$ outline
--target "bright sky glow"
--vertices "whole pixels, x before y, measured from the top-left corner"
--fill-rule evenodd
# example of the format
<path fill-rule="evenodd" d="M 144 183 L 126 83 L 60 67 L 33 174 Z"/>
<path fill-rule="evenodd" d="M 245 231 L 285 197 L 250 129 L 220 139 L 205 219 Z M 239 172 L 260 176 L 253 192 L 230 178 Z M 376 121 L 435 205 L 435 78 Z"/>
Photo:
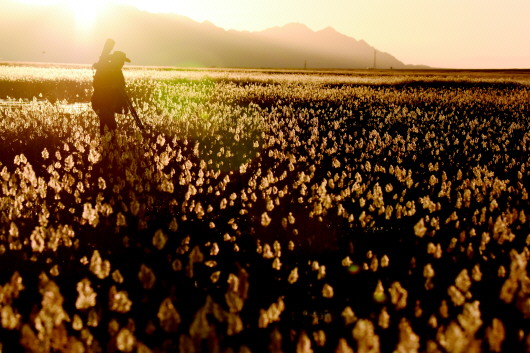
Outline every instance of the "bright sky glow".
<path fill-rule="evenodd" d="M 423 64 L 435 67 L 476 68 L 530 68 L 530 0 L 446 0 L 442 1 L 422 0 L 106 0 L 17 0 L 22 2 L 36 4 L 66 4 L 71 8 L 79 28 L 88 31 L 96 19 L 97 13 L 104 10 L 104 4 L 110 2 L 127 4 L 149 12 L 174 13 L 189 17 L 197 21 L 209 21 L 218 26 L 227 29 L 255 31 L 294 22 L 305 24 L 314 30 L 332 27 L 338 31 L 351 37 L 364 40 L 378 49 L 389 53 L 407 64 Z"/>
<path fill-rule="evenodd" d="M 55 5 L 61 2 L 62 1 L 56 0 L 18 0 L 19 2 L 27 4 L 44 5 Z"/>
<path fill-rule="evenodd" d="M 420 0 L 178 0 L 171 1 L 159 0 L 116 0 L 153 12 L 169 12 L 178 13 L 199 21 L 209 21 L 222 28 L 253 31 L 294 22 L 304 23 L 315 31 L 330 26 L 340 32 L 357 39 L 362 39 L 379 49 L 390 53 L 407 64 L 424 64 L 436 67 L 483 68 L 530 68 L 530 0 L 446 0 L 442 1 Z"/>
<path fill-rule="evenodd" d="M 75 18 L 76 26 L 82 31 L 88 31 L 93 27 L 96 22 L 98 14 L 102 10 L 104 5 L 103 1 L 97 0 L 77 0 L 73 1 L 69 1 L 68 4 Z"/>
<path fill-rule="evenodd" d="M 63 5 L 71 12 L 76 24 L 77 29 L 82 32 L 86 32 L 90 31 L 96 22 L 99 13 L 104 10 L 105 6 L 110 1 L 98 0 L 17 0 L 22 3 L 37 5 L 50 6 Z"/>

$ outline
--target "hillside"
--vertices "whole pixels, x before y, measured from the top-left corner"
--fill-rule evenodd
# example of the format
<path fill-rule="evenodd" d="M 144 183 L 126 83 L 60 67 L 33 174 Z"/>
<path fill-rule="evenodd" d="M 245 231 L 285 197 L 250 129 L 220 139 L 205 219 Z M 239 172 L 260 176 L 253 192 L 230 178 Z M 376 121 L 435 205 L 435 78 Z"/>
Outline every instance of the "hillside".
<path fill-rule="evenodd" d="M 131 7 L 117 6 L 100 16 L 91 35 L 81 34 L 75 30 L 75 24 L 69 13 L 60 7 L 41 7 L 19 5 L 0 13 L 0 32 L 13 34 L 0 36 L 0 61 L 25 61 L 79 63 L 91 63 L 97 59 L 100 49 L 106 38 L 110 37 L 116 40 L 118 49 L 125 51 L 136 65 L 203 67 L 289 68 L 344 68 L 349 69 L 373 67 L 375 48 L 363 41 L 349 37 L 329 28 L 316 32 L 301 24 L 292 24 L 256 32 L 225 30 L 207 22 L 200 23 L 179 15 L 155 14 L 141 11 Z M 411 68 L 387 53 L 377 51 L 377 68 Z"/>

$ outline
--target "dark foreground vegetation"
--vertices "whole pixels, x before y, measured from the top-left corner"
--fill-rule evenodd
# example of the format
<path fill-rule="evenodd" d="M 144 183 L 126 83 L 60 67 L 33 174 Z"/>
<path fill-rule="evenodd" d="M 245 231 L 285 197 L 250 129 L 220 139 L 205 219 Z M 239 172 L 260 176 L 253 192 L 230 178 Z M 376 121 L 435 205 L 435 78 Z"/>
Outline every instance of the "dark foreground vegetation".
<path fill-rule="evenodd" d="M 80 68 L 45 68 L 0 66 L 0 344 L 6 352 L 510 352 L 530 351 L 530 282 L 528 272 L 530 237 L 529 82 L 524 73 L 433 74 L 300 72 L 131 70 L 126 73 L 131 95 L 148 130 L 142 134 L 127 117 L 120 117 L 118 134 L 100 137 L 96 115 L 83 103 L 68 110 L 69 104 L 89 102 L 91 71 Z"/>

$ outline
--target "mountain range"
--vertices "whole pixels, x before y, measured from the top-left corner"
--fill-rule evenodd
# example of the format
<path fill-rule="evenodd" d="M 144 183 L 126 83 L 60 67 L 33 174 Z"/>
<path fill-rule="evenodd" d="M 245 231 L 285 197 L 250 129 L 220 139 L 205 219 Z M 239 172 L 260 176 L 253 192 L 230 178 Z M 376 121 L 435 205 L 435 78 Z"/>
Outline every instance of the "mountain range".
<path fill-rule="evenodd" d="M 133 7 L 116 5 L 99 16 L 90 34 L 77 31 L 74 18 L 63 6 L 32 6 L 19 4 L 0 12 L 0 61 L 48 62 L 89 64 L 96 61 L 106 38 L 113 38 L 117 43 L 115 49 L 125 51 L 135 65 L 186 67 L 288 68 L 353 69 L 374 67 L 374 57 L 377 68 L 419 68 L 405 64 L 389 54 L 379 51 L 364 41 L 346 36 L 329 27 L 316 32 L 302 24 L 294 23 L 257 32 L 226 30 L 207 22 L 200 23 L 183 16 L 172 14 L 155 14 L 139 10 Z"/>

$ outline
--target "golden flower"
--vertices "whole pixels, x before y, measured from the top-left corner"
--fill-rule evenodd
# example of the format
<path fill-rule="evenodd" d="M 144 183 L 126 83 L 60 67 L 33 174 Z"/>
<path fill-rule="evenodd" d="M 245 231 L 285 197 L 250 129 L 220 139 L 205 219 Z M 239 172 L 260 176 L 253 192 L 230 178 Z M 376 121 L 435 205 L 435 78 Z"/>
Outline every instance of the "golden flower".
<path fill-rule="evenodd" d="M 386 296 L 382 282 L 379 280 L 376 286 L 376 288 L 373 294 L 373 299 L 378 303 L 382 303 L 386 301 Z"/>
<path fill-rule="evenodd" d="M 277 302 L 271 304 L 267 310 L 261 309 L 260 314 L 258 326 L 261 328 L 265 328 L 271 323 L 280 321 L 280 317 L 281 313 L 285 310 L 285 305 L 283 301 L 283 297 L 279 297 Z"/>
<path fill-rule="evenodd" d="M 296 347 L 296 352 L 299 353 L 313 353 L 313 351 L 311 347 L 311 341 L 309 337 L 307 335 L 305 331 L 302 331 L 298 339 L 298 341 Z"/>
<path fill-rule="evenodd" d="M 479 307 L 479 301 L 475 301 L 472 303 L 465 303 L 463 308 L 463 312 L 457 316 L 458 322 L 464 330 L 468 336 L 473 337 L 478 330 L 482 326 L 481 313 Z"/>
<path fill-rule="evenodd" d="M 261 225 L 265 227 L 266 227 L 270 224 L 271 220 L 271 219 L 267 213 L 268 212 L 263 212 L 261 216 Z"/>
<path fill-rule="evenodd" d="M 453 285 L 451 285 L 448 289 L 448 294 L 450 297 L 452 301 L 455 306 L 460 306 L 464 304 L 465 300 L 465 298 L 463 294 Z"/>
<path fill-rule="evenodd" d="M 152 239 L 152 243 L 155 248 L 159 250 L 162 250 L 166 244 L 168 239 L 167 235 L 160 229 L 158 229 L 155 233 Z"/>
<path fill-rule="evenodd" d="M 159 320 L 161 328 L 165 331 L 171 333 L 176 332 L 181 321 L 180 316 L 173 304 L 170 298 L 166 298 L 161 304 L 157 316 Z"/>
<path fill-rule="evenodd" d="M 282 264 L 279 257 L 275 257 L 272 264 L 272 268 L 279 271 L 281 268 Z"/>
<path fill-rule="evenodd" d="M 75 305 L 77 309 L 81 310 L 85 310 L 96 305 L 96 300 L 97 294 L 92 289 L 90 281 L 86 277 L 84 279 L 77 283 L 76 290 L 77 288 L 78 296 Z"/>
<path fill-rule="evenodd" d="M 73 318 L 72 324 L 72 328 L 77 331 L 80 331 L 83 327 L 83 322 L 80 316 L 76 314 L 75 314 Z"/>
<path fill-rule="evenodd" d="M 405 318 L 402 318 L 399 325 L 399 342 L 397 347 L 395 351 L 397 353 L 403 353 L 408 352 L 406 353 L 418 352 L 420 345 L 419 340 L 419 336 L 414 333 L 410 324 Z"/>
<path fill-rule="evenodd" d="M 132 305 L 132 301 L 128 297 L 127 291 L 118 291 L 114 285 L 109 289 L 109 310 L 121 313 L 125 313 L 129 312 Z"/>
<path fill-rule="evenodd" d="M 414 229 L 415 235 L 421 238 L 424 236 L 427 231 L 427 229 L 425 226 L 424 219 L 422 218 L 414 227 Z"/>
<path fill-rule="evenodd" d="M 21 315 L 16 312 L 11 306 L 12 305 L 1 306 L 0 312 L 1 322 L 3 328 L 8 330 L 12 330 L 16 328 L 19 326 Z"/>
<path fill-rule="evenodd" d="M 335 353 L 354 353 L 353 349 L 349 346 L 346 339 L 341 337 L 338 342 L 338 344 L 335 350 Z"/>
<path fill-rule="evenodd" d="M 348 306 L 342 311 L 341 316 L 343 317 L 345 326 L 346 325 L 349 325 L 357 321 L 357 318 L 350 306 Z"/>
<path fill-rule="evenodd" d="M 142 264 L 140 268 L 140 270 L 138 274 L 138 278 L 142 284 L 143 289 L 152 289 L 154 286 L 156 279 L 156 277 L 154 273 L 149 267 L 144 264 Z"/>
<path fill-rule="evenodd" d="M 290 273 L 288 277 L 288 281 L 290 284 L 294 284 L 298 279 L 299 278 L 298 269 L 296 266 Z"/>
<path fill-rule="evenodd" d="M 467 269 L 463 269 L 459 274 L 455 280 L 455 284 L 458 289 L 463 293 L 466 293 L 469 289 L 470 288 L 472 283 L 470 277 L 469 277 Z"/>
<path fill-rule="evenodd" d="M 492 323 L 486 330 L 486 336 L 489 347 L 492 352 L 502 352 L 502 344 L 505 339 L 506 330 L 501 320 L 497 319 L 498 318 L 493 318 Z"/>
<path fill-rule="evenodd" d="M 117 337 L 116 338 L 116 347 L 121 351 L 127 353 L 129 353 L 133 351 L 136 345 L 136 338 L 132 332 L 127 328 L 122 328 L 118 333 Z"/>
<path fill-rule="evenodd" d="M 98 250 L 94 250 L 93 254 L 90 261 L 89 270 L 96 275 L 99 279 L 103 279 L 109 276 L 111 268 L 110 263 L 108 260 L 103 260 L 100 255 Z"/>
<path fill-rule="evenodd" d="M 117 268 L 112 274 L 112 278 L 115 282 L 120 284 L 123 283 L 124 279 L 119 270 Z"/>
<path fill-rule="evenodd" d="M 406 307 L 407 303 L 408 292 L 403 288 L 399 282 L 395 282 L 390 286 L 389 291 L 392 304 L 394 304 L 396 308 L 397 311 Z"/>
<path fill-rule="evenodd" d="M 380 348 L 379 336 L 375 334 L 374 327 L 371 321 L 365 319 L 361 319 L 357 321 L 352 333 L 354 338 L 357 342 L 357 352 L 362 353 L 367 353 L 378 352 L 380 351 L 379 346 Z"/>

